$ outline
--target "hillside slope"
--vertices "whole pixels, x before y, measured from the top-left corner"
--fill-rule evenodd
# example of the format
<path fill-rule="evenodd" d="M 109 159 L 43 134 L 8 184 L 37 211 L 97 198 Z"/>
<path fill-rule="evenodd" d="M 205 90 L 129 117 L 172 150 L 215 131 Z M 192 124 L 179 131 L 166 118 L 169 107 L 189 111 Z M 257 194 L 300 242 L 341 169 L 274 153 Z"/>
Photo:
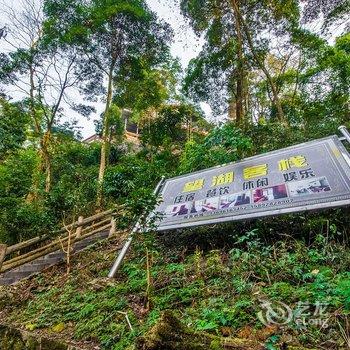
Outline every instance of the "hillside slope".
<path fill-rule="evenodd" d="M 115 257 L 118 246 L 117 240 L 102 242 L 79 254 L 73 260 L 72 273 L 66 277 L 64 265 L 53 267 L 42 274 L 12 287 L 0 288 L 1 322 L 53 338 L 63 340 L 82 349 L 285 349 L 349 349 L 350 273 L 350 249 L 334 241 L 319 238 L 309 245 L 290 237 L 281 237 L 272 243 L 263 240 L 256 231 L 249 231 L 236 240 L 230 226 L 213 230 L 199 229 L 182 233 L 167 233 L 154 239 L 151 235 L 140 235 L 115 281 L 106 278 Z M 275 324 L 264 325 L 266 319 Z"/>

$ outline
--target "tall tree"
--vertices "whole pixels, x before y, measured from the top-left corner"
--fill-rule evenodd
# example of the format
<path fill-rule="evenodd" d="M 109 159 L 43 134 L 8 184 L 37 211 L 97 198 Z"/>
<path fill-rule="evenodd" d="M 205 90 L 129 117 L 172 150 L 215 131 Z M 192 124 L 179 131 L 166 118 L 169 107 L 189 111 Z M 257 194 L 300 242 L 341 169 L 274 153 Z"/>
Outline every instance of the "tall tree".
<path fill-rule="evenodd" d="M 299 30 L 294 32 L 294 45 L 299 50 L 301 64 L 296 69 L 287 71 L 281 78 L 288 84 L 295 84 L 293 95 L 294 100 L 297 101 L 297 108 L 301 111 L 297 113 L 303 117 L 302 123 L 305 130 L 315 135 L 318 131 L 319 136 L 323 136 L 323 130 L 328 130 L 328 133 L 334 132 L 340 124 L 348 122 L 350 117 L 350 82 L 349 78 L 350 70 L 350 35 L 346 34 L 336 38 L 334 45 L 331 45 L 325 40 L 307 30 Z"/>
<path fill-rule="evenodd" d="M 79 47 L 87 65 L 93 65 L 94 70 L 91 81 L 85 86 L 84 91 L 90 95 L 99 92 L 104 92 L 105 109 L 103 114 L 102 133 L 102 142 L 99 173 L 98 177 L 99 187 L 97 205 L 102 206 L 102 185 L 108 158 L 110 113 L 109 113 L 115 92 L 114 83 L 117 79 L 122 82 L 122 76 L 127 72 L 122 68 L 133 60 L 141 60 L 147 62 L 147 66 L 157 66 L 169 57 L 168 43 L 171 38 L 171 31 L 168 25 L 159 22 L 156 16 L 147 6 L 144 0 L 93 0 L 87 3 L 60 1 L 51 1 L 47 2 L 46 11 L 50 18 L 48 24 L 51 31 L 56 33 L 59 40 L 68 42 Z"/>
<path fill-rule="evenodd" d="M 43 11 L 43 3 L 40 1 L 24 0 L 22 9 L 19 13 L 15 8 L 4 5 L 4 11 L 9 22 L 8 26 L 8 35 L 4 39 L 12 50 L 0 63 L 0 77 L 3 83 L 15 87 L 17 99 L 20 95 L 27 106 L 32 123 L 33 136 L 39 140 L 39 146 L 40 158 L 39 173 L 45 174 L 45 191 L 49 193 L 52 183 L 52 176 L 50 146 L 52 130 L 62 114 L 62 108 L 64 104 L 69 104 L 74 108 L 68 97 L 69 89 L 75 86 L 83 77 L 84 72 L 77 69 L 78 56 L 75 50 L 63 50 L 59 46 L 51 44 L 51 40 L 43 27 L 45 19 Z M 37 198 L 39 187 L 38 176 L 34 176 L 33 191 L 28 198 L 32 199 Z"/>
<path fill-rule="evenodd" d="M 286 121 L 275 78 L 270 72 L 266 63 L 266 58 L 269 51 L 272 38 L 283 35 L 287 36 L 289 28 L 297 23 L 299 18 L 299 10 L 297 1 L 291 0 L 284 2 L 276 0 L 256 1 L 226 0 L 222 1 L 212 0 L 199 1 L 195 0 L 182 0 L 181 4 L 183 12 L 197 32 L 205 34 L 206 42 L 200 56 L 191 62 L 189 73 L 185 82 L 185 88 L 199 97 L 209 96 L 211 100 L 216 100 L 213 104 L 216 108 L 219 100 L 219 107 L 222 107 L 222 99 L 226 104 L 226 109 L 233 110 L 227 106 L 234 101 L 236 123 L 240 125 L 244 124 L 243 116 L 250 112 L 245 109 L 248 90 L 248 82 L 247 77 L 250 71 L 257 69 L 262 71 L 271 91 L 272 102 L 276 110 L 276 115 L 280 122 L 285 123 Z M 216 92 L 215 99 L 211 91 Z"/>
<path fill-rule="evenodd" d="M 234 119 L 239 126 L 243 123 L 245 111 L 244 112 L 245 96 L 244 83 L 246 76 L 246 71 L 247 67 L 243 47 L 242 31 L 240 23 L 237 19 L 237 11 L 232 11 L 228 2 L 206 1 L 203 7 L 201 2 L 197 1 L 182 1 L 182 9 L 185 14 L 191 21 L 192 26 L 198 34 L 205 33 L 206 41 L 202 51 L 197 59 L 191 61 L 188 74 L 185 80 L 185 89 L 193 97 L 198 100 L 208 100 L 216 113 L 221 114 L 228 111 L 230 119 Z"/>

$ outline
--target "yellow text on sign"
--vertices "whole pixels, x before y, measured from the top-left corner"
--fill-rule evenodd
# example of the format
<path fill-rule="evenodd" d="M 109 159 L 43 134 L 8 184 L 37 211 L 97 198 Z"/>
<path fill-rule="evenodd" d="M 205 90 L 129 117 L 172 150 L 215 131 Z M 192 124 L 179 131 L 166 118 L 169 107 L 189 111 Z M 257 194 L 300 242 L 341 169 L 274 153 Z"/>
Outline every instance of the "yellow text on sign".
<path fill-rule="evenodd" d="M 204 186 L 204 179 L 197 179 L 197 180 L 190 182 L 186 183 L 184 186 L 183 192 L 191 192 L 199 190 L 203 188 Z"/>
<path fill-rule="evenodd" d="M 215 176 L 213 176 L 212 181 L 212 187 L 228 184 L 233 182 L 234 180 L 234 173 L 232 172 L 227 172 L 229 173 L 222 174 Z"/>
<path fill-rule="evenodd" d="M 267 175 L 268 171 L 268 165 L 266 164 L 261 164 L 263 165 L 259 165 L 246 168 L 243 171 L 243 176 L 245 180 L 247 180 L 258 177 L 265 176 Z"/>
<path fill-rule="evenodd" d="M 287 159 L 283 159 L 279 161 L 278 166 L 279 164 L 279 169 L 280 171 L 284 171 L 288 170 L 293 167 L 300 168 L 307 166 L 309 166 L 305 157 L 301 155 L 297 155 L 299 156 L 294 156 Z"/>

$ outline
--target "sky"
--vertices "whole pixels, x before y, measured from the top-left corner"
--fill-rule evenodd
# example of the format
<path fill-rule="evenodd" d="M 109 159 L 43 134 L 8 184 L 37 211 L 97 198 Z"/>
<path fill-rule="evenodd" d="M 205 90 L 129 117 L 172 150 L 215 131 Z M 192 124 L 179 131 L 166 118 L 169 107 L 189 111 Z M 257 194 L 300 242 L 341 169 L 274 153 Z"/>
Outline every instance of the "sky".
<path fill-rule="evenodd" d="M 175 34 L 175 38 L 171 49 L 173 56 L 180 58 L 183 67 L 186 67 L 191 59 L 197 56 L 200 51 L 203 44 L 203 41 L 196 36 L 191 28 L 181 14 L 179 6 L 177 1 L 173 1 L 173 5 L 169 6 L 169 1 L 165 0 L 146 0 L 147 3 L 152 10 L 157 13 L 159 18 L 165 21 L 171 25 Z"/>
<path fill-rule="evenodd" d="M 172 55 L 179 58 L 183 68 L 186 68 L 190 60 L 198 55 L 203 44 L 203 40 L 197 37 L 180 12 L 180 9 L 177 3 L 177 0 L 173 1 L 173 5 L 169 5 L 169 1 L 165 0 L 146 0 L 147 3 L 151 10 L 157 13 L 158 17 L 170 24 L 174 31 L 174 40 L 171 46 Z M 69 116 L 61 121 L 71 121 L 75 118 L 78 122 L 78 126 L 80 127 L 83 138 L 87 138 L 95 133 L 94 119 L 99 119 L 100 114 L 104 108 L 104 103 L 97 103 L 95 107 L 97 111 L 88 120 L 76 113 L 69 112 Z M 14 7 L 20 11 L 21 7 L 20 1 L 8 0 L 2 0 L 6 5 Z M 0 40 L 0 52 L 8 52 L 11 48 L 2 40 Z M 0 8 L 0 28 L 2 28 L 6 22 L 6 19 Z M 201 106 L 205 110 L 206 114 L 210 114 L 210 109 L 206 104 Z M 20 95 L 11 89 L 11 95 L 16 99 Z M 80 98 L 78 94 L 76 98 Z"/>

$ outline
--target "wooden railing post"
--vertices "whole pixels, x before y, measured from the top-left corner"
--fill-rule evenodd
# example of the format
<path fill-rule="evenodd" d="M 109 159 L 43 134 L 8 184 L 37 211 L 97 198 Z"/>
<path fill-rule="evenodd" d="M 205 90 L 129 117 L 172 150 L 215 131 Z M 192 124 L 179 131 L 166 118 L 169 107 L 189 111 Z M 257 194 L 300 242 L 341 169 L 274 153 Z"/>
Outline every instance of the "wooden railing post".
<path fill-rule="evenodd" d="M 81 237 L 82 229 L 82 224 L 84 219 L 83 216 L 79 216 L 78 221 L 78 226 L 76 232 L 76 236 L 74 237 L 79 238 Z"/>
<path fill-rule="evenodd" d="M 0 270 L 1 272 L 2 265 L 5 258 L 7 249 L 7 245 L 5 244 L 0 244 Z"/>
<path fill-rule="evenodd" d="M 113 215 L 111 218 L 111 225 L 109 233 L 109 238 L 115 235 L 116 229 L 116 221 Z"/>

